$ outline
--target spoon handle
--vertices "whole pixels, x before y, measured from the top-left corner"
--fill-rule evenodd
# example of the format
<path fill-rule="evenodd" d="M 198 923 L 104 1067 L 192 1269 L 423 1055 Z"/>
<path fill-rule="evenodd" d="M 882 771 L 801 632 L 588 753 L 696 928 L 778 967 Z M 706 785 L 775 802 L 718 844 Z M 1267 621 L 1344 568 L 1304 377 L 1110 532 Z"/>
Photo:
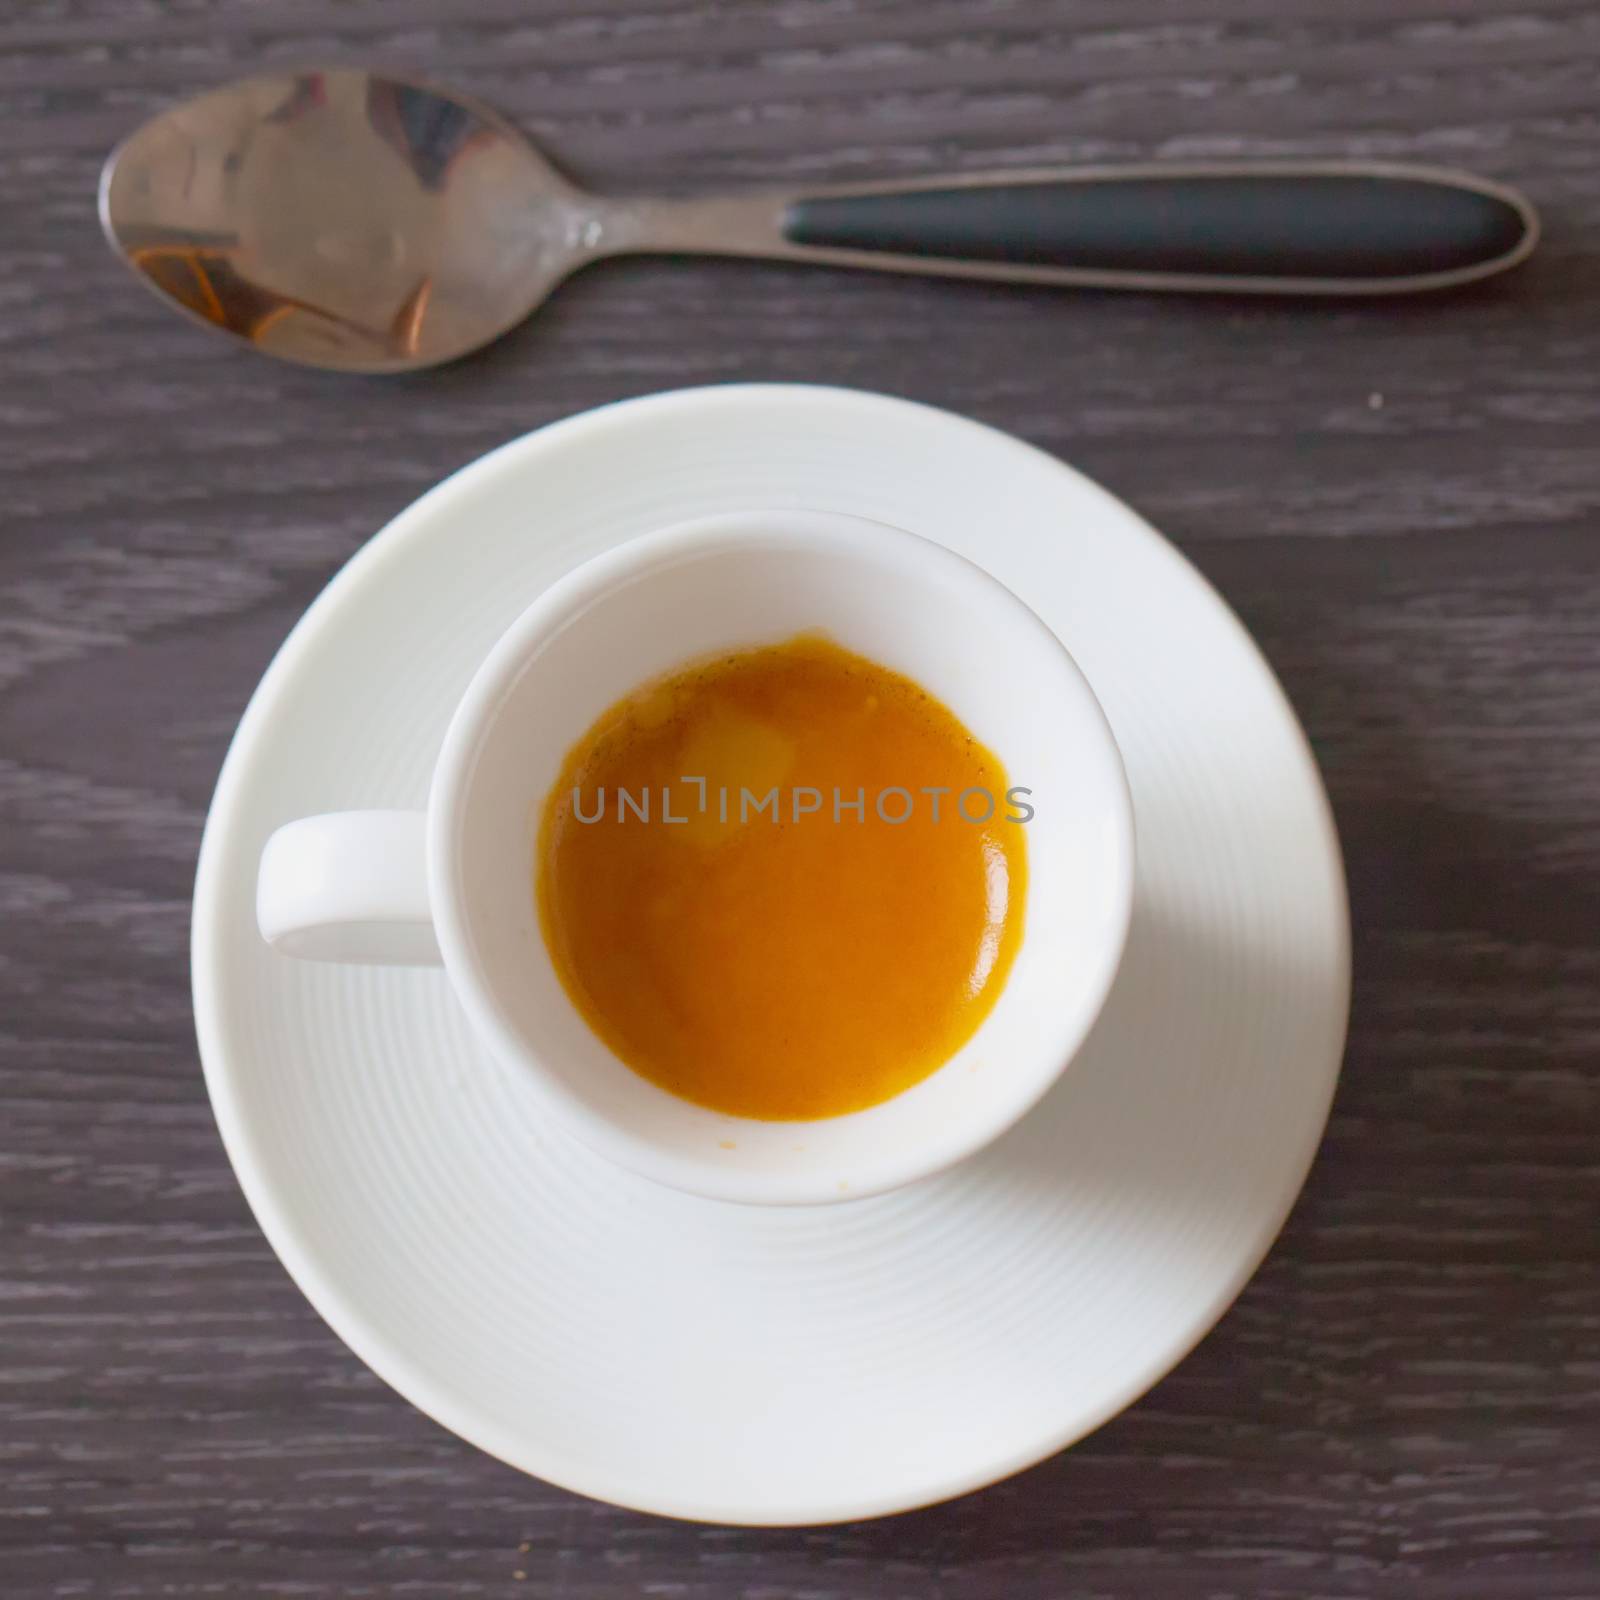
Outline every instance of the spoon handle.
<path fill-rule="evenodd" d="M 1540 224 L 1533 206 L 1517 191 L 1461 172 L 1381 163 L 1286 162 L 1255 164 L 1188 164 L 1022 171 L 855 185 L 795 196 L 677 202 L 671 225 L 635 247 L 768 256 L 889 270 L 1084 287 L 1293 295 L 1373 295 L 1448 288 L 1492 275 L 1523 261 L 1536 245 Z"/>

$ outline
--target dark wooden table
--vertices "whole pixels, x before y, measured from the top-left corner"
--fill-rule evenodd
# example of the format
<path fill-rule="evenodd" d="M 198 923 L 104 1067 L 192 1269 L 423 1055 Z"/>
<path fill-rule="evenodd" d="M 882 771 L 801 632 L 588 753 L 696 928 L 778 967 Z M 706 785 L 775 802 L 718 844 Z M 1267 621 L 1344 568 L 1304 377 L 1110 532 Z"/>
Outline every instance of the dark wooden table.
<path fill-rule="evenodd" d="M 3 1596 L 544 1596 L 586 1600 L 990 1600 L 1266 1596 L 1577 1600 L 1600 1592 L 1600 5 L 1564 0 L 719 0 L 226 1 L 14 0 L 0 19 L 0 1586 Z M 1139 1405 L 1075 1449 L 994 1490 L 903 1519 L 806 1532 L 701 1529 L 612 1510 L 523 1478 L 452 1438 L 373 1379 L 308 1309 L 254 1227 L 219 1146 L 195 1058 L 186 964 L 192 862 L 217 767 L 249 691 L 295 617 L 351 551 L 428 484 L 507 437 L 593 404 L 666 387 L 735 379 L 803 379 L 884 389 L 972 413 L 1062 454 L 1146 511 L 1221 586 L 1280 671 L 1320 753 L 1348 851 L 1356 932 L 1356 1003 L 1345 1080 L 1312 1182 L 1266 1267 L 1204 1346 Z M 1461 163 L 1524 185 L 1546 212 L 1548 240 L 1533 265 L 1486 291 L 1396 305 L 1297 306 L 1070 295 L 721 263 L 629 262 L 594 270 L 500 348 L 414 380 L 350 381 L 271 365 L 184 326 L 131 283 L 99 243 L 93 189 L 106 148 L 167 99 L 263 66 L 339 58 L 419 66 L 501 103 L 581 178 L 616 190 L 1154 156 L 1362 155 Z"/>

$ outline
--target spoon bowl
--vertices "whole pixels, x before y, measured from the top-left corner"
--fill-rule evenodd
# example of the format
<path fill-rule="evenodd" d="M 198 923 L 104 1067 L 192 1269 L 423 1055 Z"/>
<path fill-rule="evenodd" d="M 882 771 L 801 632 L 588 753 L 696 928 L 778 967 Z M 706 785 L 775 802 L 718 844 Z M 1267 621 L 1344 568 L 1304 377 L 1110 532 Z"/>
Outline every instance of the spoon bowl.
<path fill-rule="evenodd" d="M 193 317 L 277 357 L 321 367 L 381 373 L 430 365 L 465 355 L 523 319 L 583 257 L 598 225 L 592 208 L 503 117 L 474 101 L 403 78 L 342 70 L 255 78 L 198 97 L 151 120 L 120 146 L 105 166 L 100 193 L 100 219 L 111 243 L 148 285 Z"/>

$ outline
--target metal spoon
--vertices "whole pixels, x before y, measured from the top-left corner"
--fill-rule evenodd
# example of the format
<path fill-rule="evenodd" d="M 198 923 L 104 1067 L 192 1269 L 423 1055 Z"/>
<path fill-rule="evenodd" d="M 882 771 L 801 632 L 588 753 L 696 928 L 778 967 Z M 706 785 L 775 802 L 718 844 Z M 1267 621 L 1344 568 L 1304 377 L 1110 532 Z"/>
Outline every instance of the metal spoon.
<path fill-rule="evenodd" d="M 102 176 L 99 211 L 110 244 L 145 282 L 190 315 L 282 359 L 343 371 L 400 372 L 447 361 L 481 346 L 518 323 L 569 273 L 606 255 L 631 252 L 712 253 L 1068 286 L 1279 294 L 1372 295 L 1453 287 L 1507 269 L 1528 256 L 1538 237 L 1537 213 L 1517 191 L 1461 173 L 1380 163 L 1195 164 L 1029 170 L 682 200 L 601 198 L 573 188 L 501 116 L 466 96 L 392 74 L 342 68 L 253 78 L 208 93 L 155 117 L 111 154 Z"/>

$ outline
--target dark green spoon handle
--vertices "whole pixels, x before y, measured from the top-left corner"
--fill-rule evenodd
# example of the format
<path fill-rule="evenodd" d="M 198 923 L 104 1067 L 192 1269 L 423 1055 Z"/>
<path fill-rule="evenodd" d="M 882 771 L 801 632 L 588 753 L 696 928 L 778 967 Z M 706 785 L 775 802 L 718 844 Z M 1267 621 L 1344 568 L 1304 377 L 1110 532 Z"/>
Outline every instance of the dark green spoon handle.
<path fill-rule="evenodd" d="M 1370 294 L 1451 287 L 1501 271 L 1528 256 L 1538 238 L 1538 214 L 1518 192 L 1462 173 L 1415 167 L 1324 163 L 1088 169 L 965 177 L 911 185 L 873 184 L 797 198 L 784 209 L 781 228 L 790 253 L 867 266 L 1106 287 L 1283 293 Z"/>

